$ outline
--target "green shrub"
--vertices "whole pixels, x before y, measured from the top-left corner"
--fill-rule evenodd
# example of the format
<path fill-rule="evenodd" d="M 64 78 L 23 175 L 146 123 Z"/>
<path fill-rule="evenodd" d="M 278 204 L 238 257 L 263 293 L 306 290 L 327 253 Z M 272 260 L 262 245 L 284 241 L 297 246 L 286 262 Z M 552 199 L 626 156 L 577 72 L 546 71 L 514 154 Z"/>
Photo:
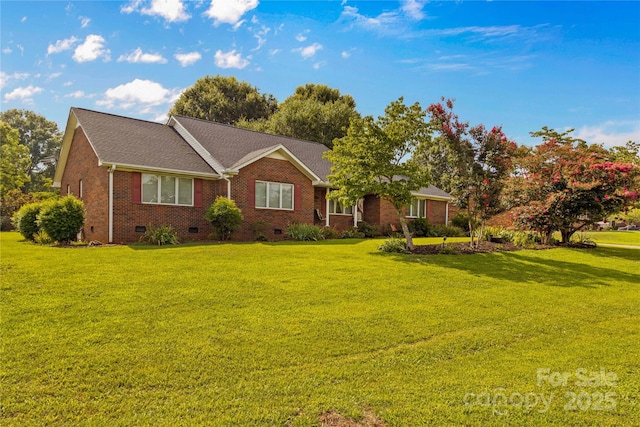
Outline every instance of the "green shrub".
<path fill-rule="evenodd" d="M 365 234 L 364 233 L 359 231 L 357 227 L 353 227 L 343 231 L 341 234 L 341 238 L 346 239 L 351 238 L 355 238 L 360 239 L 365 238 Z"/>
<path fill-rule="evenodd" d="M 42 207 L 42 203 L 30 203 L 25 205 L 24 205 L 13 215 L 12 222 L 16 230 L 26 239 L 33 241 L 34 239 L 34 235 L 40 231 L 40 227 L 37 222 L 38 216 Z"/>
<path fill-rule="evenodd" d="M 431 236 L 432 232 L 432 227 L 431 227 L 427 218 L 417 218 L 408 223 L 408 229 L 412 232 L 414 237 L 426 237 Z"/>
<path fill-rule="evenodd" d="M 256 241 L 267 241 L 268 239 L 266 236 L 267 231 L 270 226 L 266 221 L 257 221 L 250 224 L 249 227 L 255 237 Z"/>
<path fill-rule="evenodd" d="M 513 242 L 516 231 L 511 230 L 501 227 L 487 226 L 489 227 L 484 227 L 483 232 L 481 238 L 483 240 L 490 241 L 491 238 L 498 238 L 503 240 L 503 242 Z"/>
<path fill-rule="evenodd" d="M 379 233 L 378 227 L 375 226 L 363 221 L 359 221 L 361 222 L 358 222 L 357 228 L 360 233 L 363 233 L 364 237 L 371 238 L 375 237 L 380 236 L 380 231 Z"/>
<path fill-rule="evenodd" d="M 409 253 L 406 243 L 404 239 L 392 237 L 393 238 L 386 239 L 383 243 L 378 246 L 378 250 L 389 253 Z"/>
<path fill-rule="evenodd" d="M 37 222 L 40 228 L 54 240 L 63 243 L 67 243 L 76 239 L 78 234 L 84 225 L 85 213 L 83 202 L 73 196 L 67 196 L 60 199 L 43 202 L 42 208 L 39 213 Z"/>
<path fill-rule="evenodd" d="M 324 226 L 326 227 L 322 227 L 321 231 L 322 233 L 323 239 L 337 239 L 341 236 L 340 235 L 334 228 Z"/>
<path fill-rule="evenodd" d="M 205 215 L 206 219 L 211 223 L 220 240 L 226 240 L 230 239 L 232 233 L 241 226 L 243 218 L 241 211 L 236 205 L 234 201 L 222 196 L 218 196 L 211 206 L 210 206 Z"/>
<path fill-rule="evenodd" d="M 179 243 L 179 240 L 176 232 L 169 226 L 163 225 L 156 227 L 149 225 L 140 240 L 153 245 L 175 245 Z"/>
<path fill-rule="evenodd" d="M 461 237 L 465 236 L 465 231 L 461 228 L 456 226 L 436 225 L 432 227 L 432 237 Z"/>
<path fill-rule="evenodd" d="M 39 232 L 33 235 L 34 241 L 36 243 L 43 245 L 47 245 L 54 244 L 55 240 L 50 237 L 44 230 L 39 230 Z"/>
<path fill-rule="evenodd" d="M 291 239 L 299 241 L 318 241 L 324 239 L 323 235 L 323 231 L 320 227 L 310 224 L 291 224 L 287 229 L 287 234 Z"/>
<path fill-rule="evenodd" d="M 454 226 L 458 227 L 465 231 L 467 234 L 469 231 L 469 217 L 466 213 L 462 212 L 460 212 L 450 220 L 452 226 Z M 480 225 L 476 222 L 475 227 L 479 226 Z"/>
<path fill-rule="evenodd" d="M 578 233 L 574 233 L 571 237 L 571 242 L 585 245 L 589 245 L 596 246 L 596 244 L 587 233 L 581 232 L 576 232 Z"/>
<path fill-rule="evenodd" d="M 530 246 L 538 244 L 542 241 L 540 234 L 536 232 L 530 231 L 514 231 L 513 235 L 513 239 L 512 241 L 515 245 L 520 246 Z"/>

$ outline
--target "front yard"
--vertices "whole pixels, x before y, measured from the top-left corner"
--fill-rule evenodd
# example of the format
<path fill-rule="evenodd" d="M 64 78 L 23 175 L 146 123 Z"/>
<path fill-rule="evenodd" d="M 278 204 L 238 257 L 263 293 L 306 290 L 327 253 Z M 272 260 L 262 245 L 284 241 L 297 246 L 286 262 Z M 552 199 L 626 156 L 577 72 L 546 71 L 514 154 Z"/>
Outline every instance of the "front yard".
<path fill-rule="evenodd" d="M 637 425 L 640 414 L 640 250 L 619 248 L 528 250 L 488 254 L 419 256 L 381 254 L 375 249 L 381 240 L 336 240 L 313 243 L 196 244 L 162 248 L 138 245 L 89 248 L 41 247 L 21 241 L 18 233 L 0 233 L 2 278 L 0 301 L 1 328 L 0 379 L 1 400 L 0 425 L 234 425 L 318 426 L 321 415 L 332 411 L 354 419 L 373 413 L 388 426 L 455 425 L 603 425 L 618 426 Z M 417 244 L 437 243 L 442 239 L 417 239 Z"/>

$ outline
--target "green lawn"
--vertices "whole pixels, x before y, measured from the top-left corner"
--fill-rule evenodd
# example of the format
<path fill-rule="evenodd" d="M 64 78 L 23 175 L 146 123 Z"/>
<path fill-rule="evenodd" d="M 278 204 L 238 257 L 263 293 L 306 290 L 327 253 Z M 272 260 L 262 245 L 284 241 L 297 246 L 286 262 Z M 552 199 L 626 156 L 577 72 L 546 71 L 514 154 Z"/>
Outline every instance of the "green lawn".
<path fill-rule="evenodd" d="M 631 245 L 640 246 L 640 231 L 593 231 L 584 233 L 596 243 L 609 244 Z"/>
<path fill-rule="evenodd" d="M 640 421 L 640 250 L 602 247 L 593 250 L 561 249 L 473 255 L 441 255 L 426 257 L 377 253 L 378 240 L 338 240 L 315 243 L 188 245 L 160 248 L 139 245 L 95 248 L 40 247 L 20 241 L 17 233 L 0 233 L 2 274 L 1 294 L 0 425 L 117 425 L 318 426 L 318 415 L 331 410 L 356 419 L 369 410 L 391 426 L 495 425 L 632 426 Z M 569 372 L 566 386 L 555 380 Z M 591 381 L 580 386 L 585 372 Z M 417 239 L 422 244 L 442 239 Z"/>

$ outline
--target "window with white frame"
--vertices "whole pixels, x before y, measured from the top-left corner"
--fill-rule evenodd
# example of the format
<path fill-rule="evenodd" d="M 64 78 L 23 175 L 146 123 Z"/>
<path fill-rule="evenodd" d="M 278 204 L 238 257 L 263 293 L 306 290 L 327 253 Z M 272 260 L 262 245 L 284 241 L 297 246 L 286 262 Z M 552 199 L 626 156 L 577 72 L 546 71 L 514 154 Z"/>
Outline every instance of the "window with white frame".
<path fill-rule="evenodd" d="M 426 199 L 421 199 L 413 198 L 411 204 L 407 207 L 406 212 L 406 217 L 418 218 L 422 218 L 426 217 Z"/>
<path fill-rule="evenodd" d="M 332 214 L 336 214 L 353 215 L 353 206 L 345 206 L 342 202 L 334 200 L 329 200 L 329 213 Z"/>
<path fill-rule="evenodd" d="M 255 207 L 260 208 L 291 210 L 294 210 L 294 185 L 292 184 L 261 181 L 255 181 Z"/>
<path fill-rule="evenodd" d="M 182 178 L 171 176 L 147 174 L 142 174 L 142 203 L 159 204 L 182 205 L 193 206 L 193 178 Z"/>

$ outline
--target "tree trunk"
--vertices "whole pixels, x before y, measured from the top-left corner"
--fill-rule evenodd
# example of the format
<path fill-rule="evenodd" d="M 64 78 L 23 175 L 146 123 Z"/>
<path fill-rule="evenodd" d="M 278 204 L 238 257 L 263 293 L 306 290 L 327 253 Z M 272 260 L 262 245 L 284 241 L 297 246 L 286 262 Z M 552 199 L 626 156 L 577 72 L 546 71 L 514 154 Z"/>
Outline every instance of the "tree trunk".
<path fill-rule="evenodd" d="M 571 229 L 563 229 L 561 230 L 562 242 L 563 244 L 567 244 L 570 243 L 570 240 L 575 231 Z"/>
<path fill-rule="evenodd" d="M 412 239 L 412 235 L 408 228 L 408 226 L 406 220 L 403 216 L 401 212 L 398 213 L 398 214 L 402 230 L 405 237 L 407 243 L 407 247 L 410 251 L 414 249 L 414 247 Z"/>

